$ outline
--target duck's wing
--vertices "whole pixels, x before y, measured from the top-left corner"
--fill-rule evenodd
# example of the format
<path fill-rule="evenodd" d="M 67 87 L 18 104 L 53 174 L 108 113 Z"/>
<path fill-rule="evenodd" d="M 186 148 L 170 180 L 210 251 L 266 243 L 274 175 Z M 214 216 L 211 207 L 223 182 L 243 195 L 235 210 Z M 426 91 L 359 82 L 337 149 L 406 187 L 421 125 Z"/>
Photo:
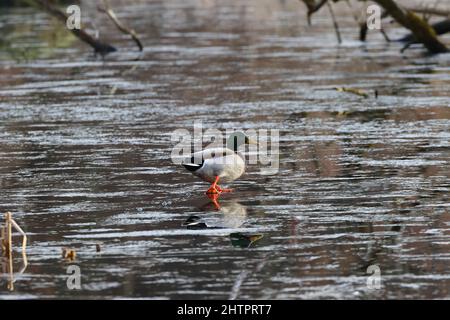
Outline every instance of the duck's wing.
<path fill-rule="evenodd" d="M 183 165 L 188 171 L 195 172 L 202 168 L 208 171 L 220 172 L 224 170 L 223 166 L 227 161 L 230 162 L 230 156 L 236 156 L 233 150 L 226 148 L 210 148 L 194 153 L 193 153 L 191 157 L 186 159 L 183 163 Z"/>
<path fill-rule="evenodd" d="M 228 156 L 235 155 L 235 153 L 233 150 L 226 148 L 221 148 L 217 147 L 219 148 L 209 148 L 193 154 L 195 155 L 199 155 L 201 154 L 202 159 L 213 159 L 222 158 Z"/>
<path fill-rule="evenodd" d="M 236 154 L 231 149 L 225 148 L 209 148 L 198 152 L 193 153 L 189 158 L 187 158 L 183 161 L 183 165 L 186 164 L 195 167 L 200 167 L 204 164 L 205 160 L 222 158 L 227 156 L 234 155 Z"/>

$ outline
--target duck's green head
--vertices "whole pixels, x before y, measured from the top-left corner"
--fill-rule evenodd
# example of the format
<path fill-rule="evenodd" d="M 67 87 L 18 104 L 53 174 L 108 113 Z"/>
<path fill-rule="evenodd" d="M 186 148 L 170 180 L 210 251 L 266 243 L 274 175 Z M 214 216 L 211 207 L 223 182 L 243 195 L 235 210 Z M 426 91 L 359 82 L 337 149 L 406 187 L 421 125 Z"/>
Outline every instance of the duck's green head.
<path fill-rule="evenodd" d="M 239 147 L 244 144 L 257 144 L 256 141 L 255 141 L 243 133 L 244 132 L 236 131 L 238 132 L 234 132 L 228 137 L 227 142 L 227 148 L 232 150 L 237 153 Z"/>

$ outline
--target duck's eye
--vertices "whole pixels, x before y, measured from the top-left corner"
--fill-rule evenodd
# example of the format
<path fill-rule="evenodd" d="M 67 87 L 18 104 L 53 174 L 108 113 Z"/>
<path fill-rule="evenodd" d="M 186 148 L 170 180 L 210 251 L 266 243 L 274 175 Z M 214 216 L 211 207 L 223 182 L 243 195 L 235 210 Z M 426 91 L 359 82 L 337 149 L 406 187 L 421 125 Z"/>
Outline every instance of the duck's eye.
<path fill-rule="evenodd" d="M 212 158 L 216 157 L 215 156 L 215 152 L 212 152 L 211 155 Z"/>

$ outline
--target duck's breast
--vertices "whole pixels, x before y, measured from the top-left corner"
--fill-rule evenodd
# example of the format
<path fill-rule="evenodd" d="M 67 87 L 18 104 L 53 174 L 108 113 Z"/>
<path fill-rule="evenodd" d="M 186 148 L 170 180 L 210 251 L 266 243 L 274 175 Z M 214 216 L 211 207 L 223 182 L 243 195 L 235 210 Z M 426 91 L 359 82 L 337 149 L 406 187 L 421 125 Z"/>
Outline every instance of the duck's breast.
<path fill-rule="evenodd" d="M 237 153 L 234 154 L 226 157 L 226 164 L 222 173 L 220 176 L 222 181 L 225 182 L 233 181 L 239 178 L 244 173 L 245 169 L 245 165 L 244 161 Z"/>

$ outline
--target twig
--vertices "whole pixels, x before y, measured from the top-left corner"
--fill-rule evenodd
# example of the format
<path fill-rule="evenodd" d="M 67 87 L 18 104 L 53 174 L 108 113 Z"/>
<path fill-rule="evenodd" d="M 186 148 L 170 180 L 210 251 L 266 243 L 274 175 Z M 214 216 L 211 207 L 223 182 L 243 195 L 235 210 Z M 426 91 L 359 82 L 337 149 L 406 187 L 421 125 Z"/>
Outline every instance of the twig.
<path fill-rule="evenodd" d="M 366 21 L 364 19 L 360 19 L 356 13 L 350 1 L 346 0 L 345 2 L 346 2 L 352 13 L 352 15 L 355 21 L 359 26 L 360 30 L 359 35 L 359 40 L 362 41 L 366 41 L 366 40 L 368 29 Z M 385 31 L 383 27 L 381 27 L 380 31 L 384 38 L 387 42 L 391 42 L 390 38 L 388 36 Z M 388 12 L 384 11 L 381 17 L 382 19 L 386 17 Z"/>
<path fill-rule="evenodd" d="M 12 252 L 12 232 L 11 213 L 9 212 L 8 211 L 5 215 L 5 223 L 6 237 L 5 235 L 6 242 L 5 246 L 6 250 L 6 254 L 7 256 L 11 256 Z"/>
<path fill-rule="evenodd" d="M 11 223 L 18 232 L 23 236 L 22 245 L 22 251 L 24 251 L 26 250 L 27 242 L 27 237 L 25 233 L 17 223 L 12 219 L 11 218 Z"/>
<path fill-rule="evenodd" d="M 316 1 L 314 0 L 301 0 L 306 6 L 308 10 L 307 15 L 308 25 L 311 25 L 311 16 L 321 8 L 328 0 L 320 0 L 320 2 L 316 4 Z"/>
<path fill-rule="evenodd" d="M 22 254 L 23 265 L 22 267 L 18 272 L 17 274 L 23 274 L 23 273 L 26 269 L 28 265 L 27 257 L 25 249 L 24 251 L 23 249 Z"/>
<path fill-rule="evenodd" d="M 352 13 L 352 15 L 355 21 L 358 25 L 360 29 L 359 36 L 359 40 L 362 41 L 366 41 L 366 37 L 367 35 L 368 29 L 366 21 L 365 21 L 359 17 L 358 16 L 354 9 L 349 0 L 346 0 L 346 2 Z"/>
<path fill-rule="evenodd" d="M 364 22 L 360 24 L 360 32 L 359 37 L 360 41 L 366 41 L 366 38 L 368 30 L 367 24 Z M 382 26 L 379 30 L 382 35 L 387 42 L 391 42 L 390 38 L 389 37 L 386 33 L 383 27 Z"/>
<path fill-rule="evenodd" d="M 391 42 L 391 40 L 385 31 L 383 27 L 380 28 L 380 33 L 382 34 L 384 38 L 387 42 Z"/>
<path fill-rule="evenodd" d="M 98 10 L 107 14 L 108 16 L 122 33 L 130 35 L 139 48 L 139 51 L 143 51 L 143 46 L 136 33 L 134 30 L 127 27 L 120 22 L 114 12 L 109 6 L 109 4 L 107 0 L 102 0 L 104 7 L 105 8 L 99 7 L 98 6 Z"/>
<path fill-rule="evenodd" d="M 5 250 L 5 255 L 9 255 L 9 251 L 13 250 L 12 249 L 12 228 L 13 228 L 23 236 L 22 245 L 22 251 L 26 251 L 27 241 L 27 235 L 12 217 L 12 215 L 9 211 L 5 215 L 5 225 L 1 230 L 2 245 L 2 249 Z"/>
<path fill-rule="evenodd" d="M 89 45 L 94 48 L 95 52 L 104 55 L 117 50 L 116 48 L 108 44 L 101 42 L 94 38 L 81 28 L 82 29 L 71 29 L 70 31 L 77 37 L 81 40 Z M 33 0 L 42 8 L 62 22 L 66 24 L 68 17 L 65 13 L 55 6 L 51 4 L 45 0 Z"/>
<path fill-rule="evenodd" d="M 367 24 L 364 22 L 365 23 L 361 23 L 360 25 L 359 40 L 362 41 L 366 41 L 367 34 L 368 30 Z"/>
<path fill-rule="evenodd" d="M 332 18 L 333 23 L 337 38 L 339 44 L 343 43 L 342 42 L 341 35 L 340 33 L 338 24 L 333 11 L 331 3 L 327 1 L 328 2 L 326 2 Z"/>
<path fill-rule="evenodd" d="M 23 265 L 17 274 L 21 274 L 24 272 L 28 265 L 26 253 L 27 236 L 20 226 L 12 219 L 12 215 L 9 211 L 5 215 L 5 226 L 1 227 L 2 245 L 3 254 L 5 255 L 7 260 L 7 265 L 5 262 L 6 270 L 5 270 L 9 275 L 9 279 L 7 287 L 10 291 L 14 291 L 14 281 L 15 283 L 13 266 L 12 245 L 12 228 L 19 232 L 23 237 L 22 246 L 22 253 Z"/>
<path fill-rule="evenodd" d="M 6 225 L 4 226 L 0 225 L 1 241 L 1 249 L 2 253 L 5 252 L 6 252 Z"/>
<path fill-rule="evenodd" d="M 6 241 L 6 255 L 9 263 L 8 265 L 10 280 L 8 283 L 7 288 L 11 291 L 15 290 L 14 289 L 14 276 L 13 271 L 12 250 L 12 232 L 11 213 L 9 212 L 8 211 L 5 215 Z"/>
<path fill-rule="evenodd" d="M 351 11 L 353 17 L 355 21 L 359 26 L 360 24 L 361 26 L 362 22 L 360 18 L 356 12 L 355 11 L 350 1 L 348 0 L 346 0 L 347 5 Z"/>
<path fill-rule="evenodd" d="M 399 51 L 402 53 L 404 53 L 404 51 L 406 51 L 409 47 L 415 43 L 414 41 L 411 41 L 407 43 L 402 47 L 403 48 Z"/>

